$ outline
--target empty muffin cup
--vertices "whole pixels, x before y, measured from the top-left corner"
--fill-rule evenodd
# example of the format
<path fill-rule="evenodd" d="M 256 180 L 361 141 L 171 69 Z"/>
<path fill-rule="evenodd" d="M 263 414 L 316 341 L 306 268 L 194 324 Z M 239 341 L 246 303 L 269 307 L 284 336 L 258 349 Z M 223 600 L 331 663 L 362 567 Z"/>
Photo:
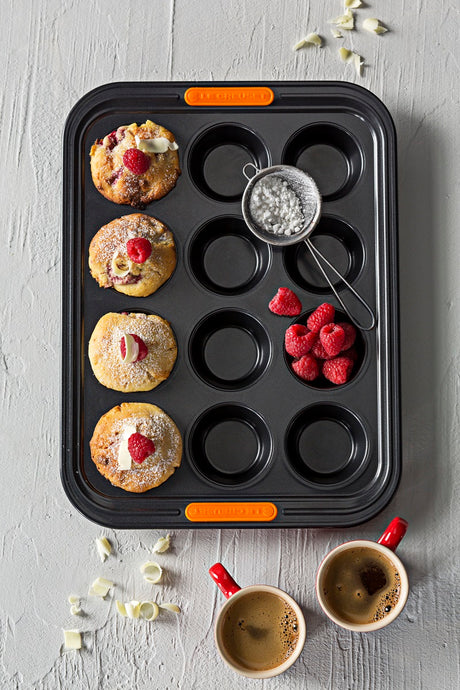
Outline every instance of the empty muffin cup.
<path fill-rule="evenodd" d="M 271 346 L 269 337 L 264 327 L 257 319 L 246 312 L 234 309 L 221 309 L 206 316 L 199 322 L 192 333 L 189 343 L 189 358 L 195 373 L 208 384 L 223 390 L 238 390 L 249 386 L 259 379 L 268 367 L 271 357 Z"/>
<path fill-rule="evenodd" d="M 264 276 L 270 264 L 271 250 L 267 244 L 256 239 L 249 230 L 241 218 L 234 216 L 222 216 L 210 220 L 198 229 L 191 241 L 188 254 L 189 266 L 192 273 L 197 281 L 210 291 L 223 295 L 237 295 L 247 292 L 260 282 Z"/>
<path fill-rule="evenodd" d="M 334 216 L 323 215 L 311 236 L 311 241 L 320 252 L 325 255 L 334 266 L 345 278 L 348 282 L 353 283 L 359 275 L 364 265 L 364 251 L 362 241 L 356 230 L 343 220 Z M 331 289 L 310 252 L 306 252 L 302 244 L 287 246 L 283 251 L 283 256 L 285 268 L 291 279 L 301 288 L 316 294 L 324 294 L 331 293 Z M 339 290 L 345 286 L 339 278 L 332 280 L 334 286 Z"/>
<path fill-rule="evenodd" d="M 325 202 L 332 201 L 348 194 L 357 182 L 361 174 L 363 165 L 362 153 L 353 136 L 342 127 L 329 123 L 318 123 L 304 127 L 295 133 L 288 141 L 282 156 L 283 163 L 295 166 L 305 171 L 313 177 Z"/>
<path fill-rule="evenodd" d="M 288 463 L 298 476 L 307 482 L 330 489 L 354 481 L 364 469 L 369 455 L 369 443 L 367 434 L 363 424 L 356 414 L 342 406 L 330 403 L 322 403 L 304 408 L 293 418 L 288 427 L 285 438 L 285 452 Z"/>
<path fill-rule="evenodd" d="M 225 403 L 209 408 L 200 415 L 191 428 L 188 440 L 189 455 L 193 466 L 201 476 L 210 481 L 225 486 L 230 486 L 244 484 L 258 478 L 269 463 L 272 453 L 272 438 L 266 423 L 260 414 L 245 405 L 233 403 Z"/>
<path fill-rule="evenodd" d="M 240 200 L 247 182 L 242 172 L 244 165 L 251 163 L 260 168 L 266 167 L 270 161 L 268 150 L 263 142 L 254 131 L 243 125 L 235 123 L 223 123 L 209 128 L 202 132 L 193 143 L 189 154 L 188 165 L 191 178 L 200 191 L 214 200 L 224 202 L 231 202 Z"/>

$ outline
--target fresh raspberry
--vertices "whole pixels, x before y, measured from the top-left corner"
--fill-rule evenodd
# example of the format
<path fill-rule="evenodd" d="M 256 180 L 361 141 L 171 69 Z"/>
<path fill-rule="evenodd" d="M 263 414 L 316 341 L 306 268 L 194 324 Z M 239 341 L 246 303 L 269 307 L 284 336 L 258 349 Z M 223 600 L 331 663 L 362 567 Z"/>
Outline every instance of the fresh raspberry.
<path fill-rule="evenodd" d="M 355 364 L 358 359 L 358 354 L 355 348 L 351 347 L 350 349 L 344 350 L 340 353 L 340 356 L 347 357 L 353 361 Z"/>
<path fill-rule="evenodd" d="M 318 334 L 322 327 L 334 321 L 335 311 L 334 307 L 328 303 L 323 303 L 310 315 L 307 321 L 307 327 L 312 331 Z"/>
<path fill-rule="evenodd" d="M 126 167 L 133 173 L 137 175 L 141 175 L 147 171 L 150 165 L 150 157 L 143 152 L 135 148 L 130 149 L 126 150 L 123 156 L 123 162 Z"/>
<path fill-rule="evenodd" d="M 327 360 L 333 358 L 327 353 L 318 336 L 316 333 L 317 339 L 311 349 L 311 354 L 316 358 L 322 360 Z"/>
<path fill-rule="evenodd" d="M 148 348 L 145 343 L 140 337 L 135 334 L 130 334 L 139 346 L 139 351 L 137 359 L 135 361 L 137 362 L 143 360 L 147 356 L 148 352 Z M 123 360 L 126 354 L 126 346 L 124 337 L 122 337 L 120 341 L 120 351 Z"/>
<path fill-rule="evenodd" d="M 269 309 L 275 314 L 282 316 L 295 316 L 301 314 L 302 306 L 300 301 L 296 294 L 288 288 L 284 287 L 280 287 L 278 291 L 269 304 Z"/>
<path fill-rule="evenodd" d="M 331 323 L 322 327 L 320 331 L 320 339 L 323 346 L 328 355 L 332 357 L 338 355 L 342 348 L 345 338 L 345 333 L 342 327 L 337 324 Z"/>
<path fill-rule="evenodd" d="M 356 336 L 356 331 L 355 327 L 351 324 L 346 322 L 339 322 L 338 325 L 342 327 L 345 333 L 345 338 L 344 342 L 342 346 L 342 351 L 347 350 L 352 347 L 355 342 Z"/>
<path fill-rule="evenodd" d="M 324 362 L 322 372 L 326 379 L 337 385 L 343 384 L 347 382 L 353 368 L 353 361 L 348 357 L 340 356 Z"/>
<path fill-rule="evenodd" d="M 128 440 L 128 450 L 133 461 L 138 464 L 141 464 L 144 460 L 155 452 L 155 446 L 152 440 L 145 436 L 139 433 L 133 433 Z"/>
<path fill-rule="evenodd" d="M 287 329 L 285 335 L 285 348 L 287 353 L 293 357 L 297 358 L 301 357 L 309 352 L 312 346 L 317 341 L 317 335 L 310 332 L 304 325 L 298 324 L 294 324 Z"/>
<path fill-rule="evenodd" d="M 134 263 L 141 264 L 145 262 L 150 256 L 152 252 L 152 248 L 151 244 L 148 239 L 140 237 L 128 239 L 127 246 L 127 253 L 129 257 Z"/>
<path fill-rule="evenodd" d="M 302 379 L 308 381 L 313 381 L 318 377 L 320 372 L 320 368 L 318 362 L 311 354 L 307 354 L 292 363 L 292 368 L 297 375 Z"/>

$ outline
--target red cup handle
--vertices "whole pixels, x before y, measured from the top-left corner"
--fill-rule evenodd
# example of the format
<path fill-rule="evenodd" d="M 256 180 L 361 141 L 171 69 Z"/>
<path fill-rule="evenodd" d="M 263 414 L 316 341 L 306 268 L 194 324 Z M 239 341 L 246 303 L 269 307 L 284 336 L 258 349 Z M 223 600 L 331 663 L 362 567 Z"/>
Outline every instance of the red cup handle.
<path fill-rule="evenodd" d="M 208 570 L 211 576 L 221 591 L 227 599 L 237 592 L 241 589 L 221 563 L 216 563 Z"/>
<path fill-rule="evenodd" d="M 395 551 L 406 532 L 408 525 L 407 521 L 400 517 L 395 517 L 390 523 L 384 533 L 382 534 L 377 543 L 385 546 L 393 551 Z"/>

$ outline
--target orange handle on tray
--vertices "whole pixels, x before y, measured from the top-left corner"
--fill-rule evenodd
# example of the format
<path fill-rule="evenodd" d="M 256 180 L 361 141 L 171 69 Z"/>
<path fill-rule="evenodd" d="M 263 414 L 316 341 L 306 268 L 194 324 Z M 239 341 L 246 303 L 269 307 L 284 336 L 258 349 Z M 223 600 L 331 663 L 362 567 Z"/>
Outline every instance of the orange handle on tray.
<path fill-rule="evenodd" d="M 272 502 L 195 502 L 187 505 L 185 513 L 188 520 L 194 522 L 268 522 L 273 520 L 277 514 L 277 508 Z"/>
<path fill-rule="evenodd" d="M 187 104 L 191 106 L 266 106 L 272 103 L 274 99 L 274 92 L 268 87 L 257 86 L 251 87 L 243 86 L 237 87 L 191 87 L 185 92 L 184 99 Z"/>

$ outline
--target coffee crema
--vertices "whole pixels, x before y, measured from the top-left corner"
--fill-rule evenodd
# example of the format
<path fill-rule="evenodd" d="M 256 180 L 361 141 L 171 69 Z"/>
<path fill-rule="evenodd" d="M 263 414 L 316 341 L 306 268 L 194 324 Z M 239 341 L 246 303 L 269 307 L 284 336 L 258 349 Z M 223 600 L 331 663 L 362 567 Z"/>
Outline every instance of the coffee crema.
<path fill-rule="evenodd" d="M 336 617 L 349 623 L 358 624 L 367 624 L 381 620 L 391 612 L 398 602 L 401 590 L 401 583 L 400 576 L 390 559 L 378 551 L 368 547 L 358 547 L 343 550 L 334 557 L 328 566 L 324 575 L 323 586 L 323 593 L 328 606 Z"/>
<path fill-rule="evenodd" d="M 224 618 L 221 631 L 223 647 L 230 658 L 235 664 L 247 670 L 260 671 L 276 668 L 289 658 L 294 651 L 298 641 L 299 637 L 297 616 L 291 606 L 279 596 L 270 592 L 262 591 L 258 592 L 250 592 L 237 598 L 227 611 Z"/>

